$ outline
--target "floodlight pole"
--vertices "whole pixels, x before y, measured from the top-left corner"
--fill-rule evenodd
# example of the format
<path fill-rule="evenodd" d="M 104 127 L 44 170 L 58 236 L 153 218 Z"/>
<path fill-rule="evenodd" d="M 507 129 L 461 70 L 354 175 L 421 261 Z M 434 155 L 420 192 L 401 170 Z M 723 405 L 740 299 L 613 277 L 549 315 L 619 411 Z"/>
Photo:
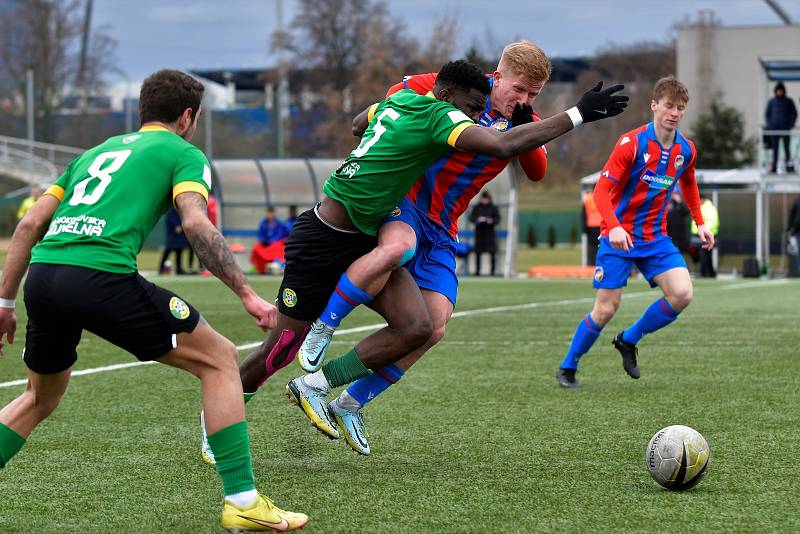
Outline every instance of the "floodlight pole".
<path fill-rule="evenodd" d="M 32 144 L 35 139 L 34 126 L 35 126 L 34 117 L 34 73 L 32 69 L 28 69 L 26 79 L 26 101 L 27 123 L 27 138 L 30 143 L 29 146 L 29 151 L 32 151 Z"/>
<path fill-rule="evenodd" d="M 288 94 L 286 65 L 284 61 L 282 43 L 276 50 L 278 82 L 275 94 L 275 104 L 273 112 L 276 114 L 275 126 L 276 124 L 276 158 L 283 158 L 286 156 L 285 127 L 286 120 L 288 119 Z M 283 21 L 283 4 L 282 0 L 276 0 L 276 14 L 277 32 L 282 35 L 284 30 Z"/>
<path fill-rule="evenodd" d="M 124 100 L 125 124 L 125 129 L 129 134 L 133 129 L 132 118 L 131 93 L 131 81 L 128 79 L 126 82 L 126 94 Z"/>

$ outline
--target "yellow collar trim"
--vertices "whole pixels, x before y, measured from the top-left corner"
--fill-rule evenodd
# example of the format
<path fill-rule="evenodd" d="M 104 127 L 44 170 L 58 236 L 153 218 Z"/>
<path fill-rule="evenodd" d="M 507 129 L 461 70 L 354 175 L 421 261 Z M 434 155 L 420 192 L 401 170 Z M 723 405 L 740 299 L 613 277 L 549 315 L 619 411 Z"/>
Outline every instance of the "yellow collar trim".
<path fill-rule="evenodd" d="M 425 96 L 438 100 L 433 92 L 434 91 L 428 91 Z"/>
<path fill-rule="evenodd" d="M 168 129 L 162 126 L 156 125 L 147 125 L 142 127 L 141 127 L 139 131 L 141 132 L 150 131 L 169 131 Z"/>

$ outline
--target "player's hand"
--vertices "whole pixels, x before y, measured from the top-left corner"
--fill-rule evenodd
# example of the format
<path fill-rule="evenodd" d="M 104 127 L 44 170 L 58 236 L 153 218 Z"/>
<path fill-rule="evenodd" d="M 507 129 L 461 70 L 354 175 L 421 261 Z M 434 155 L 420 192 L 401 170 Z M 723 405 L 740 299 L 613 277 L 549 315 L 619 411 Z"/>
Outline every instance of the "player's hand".
<path fill-rule="evenodd" d="M 632 247 L 633 249 L 633 242 L 631 237 L 625 229 L 621 226 L 615 226 L 609 233 L 609 241 L 612 247 L 612 248 L 629 252 Z"/>
<path fill-rule="evenodd" d="M 620 94 L 614 94 L 624 89 L 624 85 L 615 85 L 601 91 L 603 82 L 599 81 L 596 86 L 588 91 L 581 97 L 576 106 L 580 112 L 584 122 L 592 122 L 621 114 L 627 106 L 628 96 Z"/>
<path fill-rule="evenodd" d="M 702 248 L 706 250 L 711 250 L 715 245 L 715 238 L 713 234 L 709 231 L 705 225 L 700 225 L 697 229 L 697 234 L 703 244 Z"/>
<path fill-rule="evenodd" d="M 512 114 L 511 121 L 513 126 L 517 126 L 529 123 L 534 121 L 533 114 L 533 109 L 531 105 L 517 103 L 514 108 Z"/>
<path fill-rule="evenodd" d="M 13 308 L 0 308 L 0 357 L 4 356 L 4 347 L 3 336 L 6 336 L 8 344 L 13 344 L 16 327 L 16 317 Z"/>
<path fill-rule="evenodd" d="M 266 301 L 252 292 L 242 299 L 242 304 L 247 312 L 256 319 L 256 324 L 263 330 L 274 329 L 277 323 L 277 310 L 276 306 Z"/>

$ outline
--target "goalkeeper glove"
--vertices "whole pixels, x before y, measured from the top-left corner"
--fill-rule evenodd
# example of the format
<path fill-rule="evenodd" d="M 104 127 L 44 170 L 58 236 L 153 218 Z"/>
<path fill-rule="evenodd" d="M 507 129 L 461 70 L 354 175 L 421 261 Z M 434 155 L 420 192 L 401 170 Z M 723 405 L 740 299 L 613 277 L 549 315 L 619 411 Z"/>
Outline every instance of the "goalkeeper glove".
<path fill-rule="evenodd" d="M 599 81 L 596 85 L 582 96 L 576 105 L 583 119 L 583 122 L 592 122 L 621 114 L 627 105 L 629 98 L 627 95 L 615 94 L 624 89 L 624 85 L 615 85 L 601 91 L 603 82 Z"/>

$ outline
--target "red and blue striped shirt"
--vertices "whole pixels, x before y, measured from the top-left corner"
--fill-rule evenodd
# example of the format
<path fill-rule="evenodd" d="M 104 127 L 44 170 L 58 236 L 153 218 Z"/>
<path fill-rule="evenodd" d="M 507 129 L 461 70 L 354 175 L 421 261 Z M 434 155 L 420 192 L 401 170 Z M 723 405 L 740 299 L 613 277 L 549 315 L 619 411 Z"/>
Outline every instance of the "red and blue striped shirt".
<path fill-rule="evenodd" d="M 483 186 L 497 176 L 512 160 L 498 159 L 485 155 L 451 149 L 427 170 L 411 188 L 406 197 L 432 221 L 440 225 L 455 239 L 458 233 L 458 220 L 468 207 L 471 200 L 479 193 Z M 520 164 L 530 180 L 537 181 L 544 177 L 547 165 L 546 150 L 544 146 L 519 156 Z M 430 73 L 420 75 L 406 76 L 402 82 L 394 85 L 389 89 L 387 96 L 403 89 L 410 89 L 421 94 L 425 94 L 433 89 L 437 74 Z M 480 125 L 503 131 L 513 126 L 510 121 L 491 110 L 491 101 L 487 97 L 487 105 L 480 118 Z M 493 85 L 493 78 L 488 74 L 490 85 Z M 538 115 L 534 114 L 534 120 L 539 120 Z"/>
<path fill-rule="evenodd" d="M 610 230 L 621 225 L 631 236 L 634 242 L 650 242 L 667 235 L 667 221 L 666 212 L 672 192 L 679 181 L 684 200 L 698 225 L 703 224 L 699 195 L 695 174 L 696 150 L 693 143 L 676 130 L 674 143 L 669 147 L 662 147 L 656 136 L 652 122 L 624 134 L 619 138 L 596 184 L 593 197 L 596 205 L 602 216 L 601 235 L 608 236 Z"/>

